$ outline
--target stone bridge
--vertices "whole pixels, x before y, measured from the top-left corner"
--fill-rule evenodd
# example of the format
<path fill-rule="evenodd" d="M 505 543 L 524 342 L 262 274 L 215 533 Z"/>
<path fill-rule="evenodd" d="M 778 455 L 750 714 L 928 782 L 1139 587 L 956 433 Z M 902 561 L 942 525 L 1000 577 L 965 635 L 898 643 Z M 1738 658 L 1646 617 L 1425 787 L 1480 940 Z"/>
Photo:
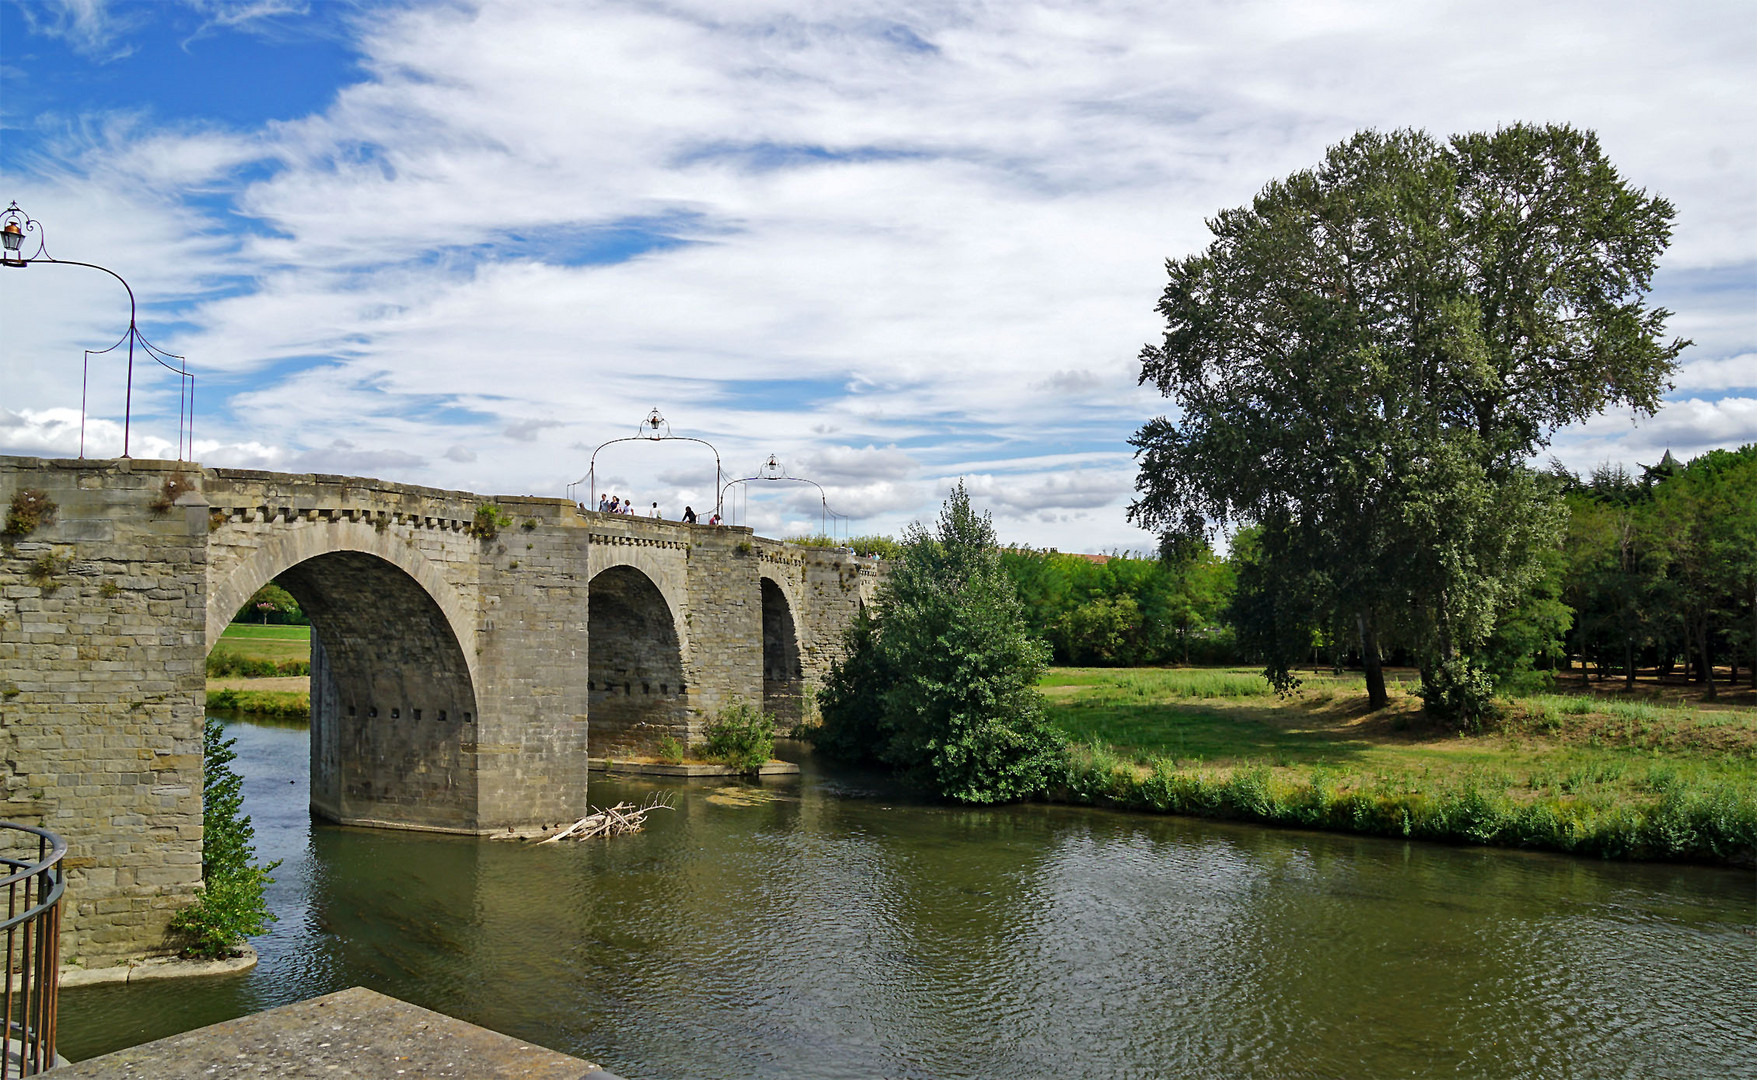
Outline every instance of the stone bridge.
<path fill-rule="evenodd" d="M 205 657 L 240 607 L 260 586 L 275 580 L 298 600 L 312 621 L 312 812 L 342 823 L 477 833 L 524 829 L 575 819 L 586 811 L 587 756 L 648 749 L 667 736 L 693 744 L 714 712 L 739 699 L 792 720 L 837 653 L 843 629 L 878 585 L 876 561 L 757 537 L 749 529 L 701 526 L 581 511 L 564 499 L 478 495 L 332 475 L 293 475 L 142 460 L 60 460 L 0 457 L 0 505 L 31 489 L 58 505 L 53 518 L 25 532 L 15 528 L 0 551 L 0 743 L 5 749 L 4 817 L 51 827 L 69 840 L 71 906 L 65 952 L 90 964 L 166 949 L 165 922 L 200 882 Z M 511 519 L 490 536 L 475 521 L 485 504 Z"/>

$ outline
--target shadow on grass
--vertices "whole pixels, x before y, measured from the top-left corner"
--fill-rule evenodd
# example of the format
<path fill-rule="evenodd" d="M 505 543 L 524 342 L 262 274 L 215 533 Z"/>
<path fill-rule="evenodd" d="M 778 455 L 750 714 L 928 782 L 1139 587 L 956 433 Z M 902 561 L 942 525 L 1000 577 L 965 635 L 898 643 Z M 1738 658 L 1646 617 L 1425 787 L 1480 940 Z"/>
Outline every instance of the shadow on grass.
<path fill-rule="evenodd" d="M 1195 760 L 1218 763 L 1241 759 L 1268 760 L 1280 764 L 1333 762 L 1339 764 L 1358 759 L 1379 741 L 1372 733 L 1351 728 L 1329 731 L 1303 725 L 1309 716 L 1296 708 L 1218 708 L 1195 704 L 1083 705 L 1076 702 L 1053 704 L 1048 712 L 1053 723 L 1076 742 L 1104 742 L 1121 751 L 1144 757 L 1159 756 L 1185 762 Z"/>

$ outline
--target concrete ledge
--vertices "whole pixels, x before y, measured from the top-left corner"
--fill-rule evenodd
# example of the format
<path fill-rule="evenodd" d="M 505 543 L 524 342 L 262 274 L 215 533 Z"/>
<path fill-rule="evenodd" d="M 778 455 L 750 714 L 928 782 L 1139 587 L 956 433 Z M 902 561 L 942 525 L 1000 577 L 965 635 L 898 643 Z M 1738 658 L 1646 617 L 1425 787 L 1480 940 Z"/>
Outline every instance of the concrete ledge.
<path fill-rule="evenodd" d="M 588 758 L 588 771 L 612 774 L 658 776 L 693 778 L 723 778 L 747 775 L 727 765 L 702 762 L 671 763 L 607 758 Z M 801 768 L 795 763 L 771 760 L 760 768 L 757 775 L 763 777 L 799 774 Z"/>
<path fill-rule="evenodd" d="M 68 967 L 61 969 L 59 983 L 62 988 L 205 976 L 234 974 L 250 970 L 258 964 L 258 955 L 252 947 L 244 945 L 240 956 L 223 960 L 186 960 L 175 957 L 159 957 L 103 968 Z"/>
<path fill-rule="evenodd" d="M 187 1032 L 56 1069 L 53 1075 L 66 1080 L 138 1080 L 142 1077 L 232 1077 L 272 1075 L 285 1080 L 346 1077 L 361 1080 L 467 1077 L 480 1080 L 616 1080 L 585 1060 L 549 1050 L 359 987 L 353 988 Z"/>

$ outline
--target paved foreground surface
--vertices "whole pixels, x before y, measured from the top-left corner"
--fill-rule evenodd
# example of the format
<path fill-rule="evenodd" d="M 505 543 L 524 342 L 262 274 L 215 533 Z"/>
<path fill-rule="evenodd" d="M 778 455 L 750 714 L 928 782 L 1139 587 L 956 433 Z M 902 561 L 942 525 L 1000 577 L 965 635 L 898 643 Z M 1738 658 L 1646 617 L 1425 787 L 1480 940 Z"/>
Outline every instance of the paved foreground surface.
<path fill-rule="evenodd" d="M 484 1080 L 617 1080 L 589 1062 L 530 1044 L 363 988 L 356 987 L 154 1041 L 53 1070 L 57 1080 L 105 1080 L 184 1077 L 220 1078 L 270 1076 L 290 1080 L 345 1078 L 368 1080 L 465 1077 Z"/>

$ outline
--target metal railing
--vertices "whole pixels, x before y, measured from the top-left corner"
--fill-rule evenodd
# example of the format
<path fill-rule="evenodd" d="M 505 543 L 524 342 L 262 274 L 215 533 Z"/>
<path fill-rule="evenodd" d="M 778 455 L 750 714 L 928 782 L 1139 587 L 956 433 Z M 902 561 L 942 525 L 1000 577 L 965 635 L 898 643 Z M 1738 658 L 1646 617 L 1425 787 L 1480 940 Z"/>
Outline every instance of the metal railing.
<path fill-rule="evenodd" d="M 57 865 L 67 852 L 66 842 L 48 830 L 0 820 L 0 836 L 5 849 L 0 858 L 7 876 L 0 880 L 8 892 L 7 916 L 3 926 L 6 941 L 7 975 L 5 1002 L 6 1041 L 4 1061 L 0 1061 L 0 1079 L 38 1075 L 56 1064 L 61 904 L 65 887 L 65 869 Z"/>

